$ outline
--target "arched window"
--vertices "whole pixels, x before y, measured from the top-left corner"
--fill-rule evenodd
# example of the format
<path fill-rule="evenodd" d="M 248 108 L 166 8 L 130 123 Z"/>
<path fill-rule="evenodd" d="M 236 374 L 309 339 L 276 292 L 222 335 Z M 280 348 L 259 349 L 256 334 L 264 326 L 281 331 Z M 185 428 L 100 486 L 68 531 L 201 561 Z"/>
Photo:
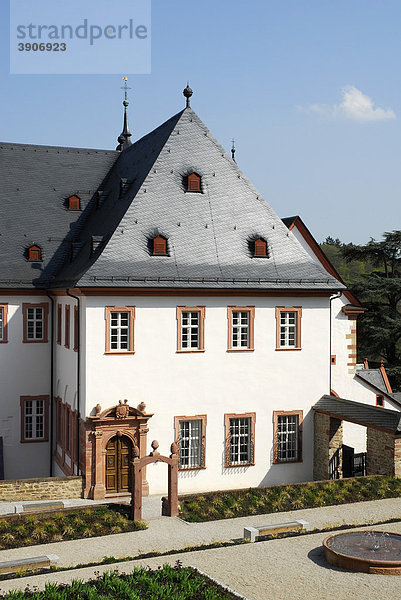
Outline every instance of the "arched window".
<path fill-rule="evenodd" d="M 80 210 L 80 199 L 77 195 L 73 195 L 68 198 L 68 210 Z"/>
<path fill-rule="evenodd" d="M 166 255 L 167 253 L 167 239 L 163 236 L 159 235 L 153 239 L 153 254 L 156 255 Z"/>
<path fill-rule="evenodd" d="M 41 261 L 42 259 L 42 251 L 40 247 L 36 245 L 32 245 L 28 250 L 28 260 L 31 261 Z"/>
<path fill-rule="evenodd" d="M 192 192 L 201 192 L 201 177 L 195 173 L 192 173 L 188 175 L 187 182 L 187 191 Z"/>
<path fill-rule="evenodd" d="M 267 243 L 264 239 L 260 238 L 259 238 L 255 240 L 254 245 L 254 256 L 257 257 L 266 257 L 267 255 Z"/>

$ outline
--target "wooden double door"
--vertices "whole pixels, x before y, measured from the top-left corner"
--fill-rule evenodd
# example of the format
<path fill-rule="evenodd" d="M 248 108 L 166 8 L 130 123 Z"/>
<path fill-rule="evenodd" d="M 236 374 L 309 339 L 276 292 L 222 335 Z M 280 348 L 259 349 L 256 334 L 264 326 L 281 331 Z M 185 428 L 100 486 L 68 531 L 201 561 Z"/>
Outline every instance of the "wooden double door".
<path fill-rule="evenodd" d="M 122 436 L 115 436 L 109 440 L 106 449 L 106 494 L 131 492 L 130 462 L 132 458 L 132 443 L 128 437 Z"/>

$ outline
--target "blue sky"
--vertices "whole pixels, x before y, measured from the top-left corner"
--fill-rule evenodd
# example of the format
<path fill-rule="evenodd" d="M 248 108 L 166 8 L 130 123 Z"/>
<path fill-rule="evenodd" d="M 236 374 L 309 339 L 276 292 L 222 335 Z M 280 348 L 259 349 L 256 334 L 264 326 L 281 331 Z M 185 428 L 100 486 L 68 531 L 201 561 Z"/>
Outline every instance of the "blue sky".
<path fill-rule="evenodd" d="M 346 242 L 363 243 L 371 237 L 379 238 L 384 231 L 401 228 L 400 203 L 401 116 L 400 45 L 401 1 L 394 0 L 251 0 L 247 3 L 235 0 L 152 0 L 152 74 L 130 76 L 130 124 L 135 139 L 151 130 L 184 107 L 182 91 L 188 79 L 194 91 L 192 106 L 220 142 L 229 150 L 232 136 L 236 139 L 238 164 L 280 216 L 300 215 L 319 242 L 329 234 Z M 9 2 L 0 2 L 0 140 L 12 142 L 100 148 L 114 148 L 122 126 L 121 75 L 9 75 Z"/>

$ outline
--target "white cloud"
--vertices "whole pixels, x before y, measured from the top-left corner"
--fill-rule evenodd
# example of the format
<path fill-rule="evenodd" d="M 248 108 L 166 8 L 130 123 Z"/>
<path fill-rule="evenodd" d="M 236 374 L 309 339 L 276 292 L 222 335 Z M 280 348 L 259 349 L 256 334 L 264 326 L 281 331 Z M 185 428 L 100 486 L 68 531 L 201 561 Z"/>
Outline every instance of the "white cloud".
<path fill-rule="evenodd" d="M 345 118 L 362 122 L 371 121 L 378 121 L 391 120 L 396 118 L 394 111 L 390 108 L 375 107 L 373 100 L 368 96 L 364 94 L 354 86 L 347 86 L 342 89 L 342 99 L 341 103 L 336 105 L 314 104 L 307 107 L 299 107 L 299 110 L 309 113 L 319 114 L 323 116 L 338 118 Z"/>

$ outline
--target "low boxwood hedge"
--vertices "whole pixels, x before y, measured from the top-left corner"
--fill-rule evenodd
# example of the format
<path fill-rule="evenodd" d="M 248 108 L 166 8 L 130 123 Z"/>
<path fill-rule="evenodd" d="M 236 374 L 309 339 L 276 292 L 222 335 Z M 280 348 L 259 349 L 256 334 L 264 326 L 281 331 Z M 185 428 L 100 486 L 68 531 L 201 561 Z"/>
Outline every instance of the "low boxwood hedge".
<path fill-rule="evenodd" d="M 185 520 L 191 522 L 200 522 L 253 515 L 290 511 L 301 509 L 318 507 L 397 497 L 401 496 L 401 478 L 386 476 L 368 476 L 355 478 L 253 488 L 213 492 L 180 496 L 180 516 Z"/>

